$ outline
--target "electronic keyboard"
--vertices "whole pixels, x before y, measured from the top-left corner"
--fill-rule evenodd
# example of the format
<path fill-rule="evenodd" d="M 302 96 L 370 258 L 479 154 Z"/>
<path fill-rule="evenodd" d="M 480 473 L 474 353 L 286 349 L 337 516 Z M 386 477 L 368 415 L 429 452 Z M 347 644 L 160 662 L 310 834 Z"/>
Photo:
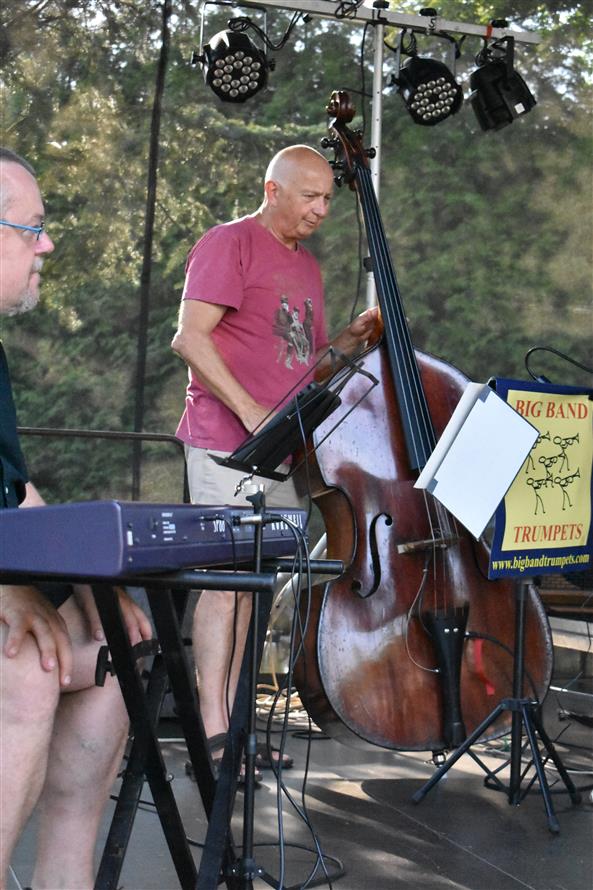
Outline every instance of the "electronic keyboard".
<path fill-rule="evenodd" d="M 236 565 L 254 560 L 256 515 L 251 507 L 148 503 L 107 500 L 69 503 L 39 507 L 0 510 L 0 571 L 65 575 L 69 574 L 89 577 L 115 577 L 133 573 L 173 571 L 183 568 Z M 266 517 L 275 518 L 263 526 L 262 558 L 295 555 L 299 546 L 299 530 L 304 533 L 307 514 L 303 509 L 271 508 L 265 511 Z"/>

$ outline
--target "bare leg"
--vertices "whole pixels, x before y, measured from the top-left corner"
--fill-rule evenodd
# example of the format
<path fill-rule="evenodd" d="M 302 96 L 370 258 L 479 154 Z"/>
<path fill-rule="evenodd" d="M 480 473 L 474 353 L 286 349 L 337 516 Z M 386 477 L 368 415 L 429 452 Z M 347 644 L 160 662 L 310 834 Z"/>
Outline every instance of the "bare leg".
<path fill-rule="evenodd" d="M 7 626 L 0 625 L 0 887 L 6 887 L 6 875 L 14 847 L 40 794 L 46 772 L 47 756 L 59 694 L 58 670 L 47 672 L 41 669 L 38 648 L 32 636 L 26 635 L 19 656 L 7 659 L 1 652 L 7 635 Z"/>
<path fill-rule="evenodd" d="M 56 716 L 49 756 L 46 780 L 39 803 L 40 818 L 37 859 L 32 881 L 35 890 L 91 890 L 94 883 L 93 860 L 97 833 L 103 811 L 120 764 L 127 734 L 128 719 L 117 681 L 109 676 L 103 688 L 94 686 L 94 674 L 98 644 L 90 639 L 77 606 L 71 598 L 60 610 L 67 623 L 73 641 L 74 661 L 72 691 L 62 694 Z"/>
<path fill-rule="evenodd" d="M 210 738 L 228 730 L 228 716 L 233 704 L 249 626 L 252 598 L 250 593 L 238 593 L 203 590 L 194 614 L 192 635 L 194 659 L 197 671 L 201 714 L 206 736 Z M 210 458 L 206 450 L 187 446 L 186 450 L 188 477 L 192 503 L 247 505 L 244 495 L 235 498 L 235 486 L 244 476 L 244 472 L 218 467 Z M 268 506 L 286 506 L 293 508 L 303 501 L 297 492 L 294 481 L 270 484 L 268 480 L 255 476 L 255 483 L 265 482 Z M 233 626 L 235 626 L 235 646 L 231 665 L 231 655 L 233 651 Z M 237 601 L 237 613 L 235 622 L 235 601 Z"/>
<path fill-rule="evenodd" d="M 193 649 L 198 678 L 201 714 L 207 738 L 228 730 L 228 716 L 233 706 L 251 613 L 251 594 L 214 591 L 203 591 L 200 597 L 193 617 Z M 233 654 L 233 629 L 235 625 L 235 642 Z M 228 702 L 227 697 L 227 676 L 228 680 Z M 235 602 L 237 604 L 235 620 Z"/>

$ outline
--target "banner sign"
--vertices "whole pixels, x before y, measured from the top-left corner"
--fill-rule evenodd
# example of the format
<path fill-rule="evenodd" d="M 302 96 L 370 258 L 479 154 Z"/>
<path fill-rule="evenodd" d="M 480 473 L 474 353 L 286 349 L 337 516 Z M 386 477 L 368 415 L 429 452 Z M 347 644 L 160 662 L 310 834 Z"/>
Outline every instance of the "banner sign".
<path fill-rule="evenodd" d="M 528 381 L 496 379 L 496 392 L 540 432 L 537 439 L 495 515 L 495 527 L 489 570 L 489 578 L 583 571 L 593 566 L 593 533 L 591 517 L 593 465 L 593 390 Z"/>

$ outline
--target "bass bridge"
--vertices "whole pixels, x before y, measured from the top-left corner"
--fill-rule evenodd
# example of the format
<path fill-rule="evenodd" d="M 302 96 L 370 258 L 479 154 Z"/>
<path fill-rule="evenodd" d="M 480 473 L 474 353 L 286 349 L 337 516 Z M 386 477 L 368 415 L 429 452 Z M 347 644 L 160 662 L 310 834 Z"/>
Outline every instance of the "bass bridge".
<path fill-rule="evenodd" d="M 460 540 L 459 536 L 454 535 L 449 536 L 433 537 L 421 540 L 405 542 L 397 545 L 397 550 L 398 554 L 405 554 L 435 550 L 443 550 L 455 545 L 459 544 Z"/>

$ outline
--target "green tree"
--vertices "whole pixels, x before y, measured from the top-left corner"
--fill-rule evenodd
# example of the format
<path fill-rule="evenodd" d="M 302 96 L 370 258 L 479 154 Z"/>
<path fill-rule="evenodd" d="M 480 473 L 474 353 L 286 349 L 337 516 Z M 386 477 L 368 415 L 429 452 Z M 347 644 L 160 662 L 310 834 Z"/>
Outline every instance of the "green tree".
<path fill-rule="evenodd" d="M 502 131 L 482 133 L 467 101 L 458 115 L 434 128 L 416 127 L 393 88 L 384 90 L 381 210 L 416 345 L 447 358 L 477 380 L 495 374 L 523 376 L 523 354 L 532 343 L 545 342 L 587 362 L 591 356 L 591 181 L 590 40 L 585 6 L 516 2 L 506 10 L 513 26 L 540 30 L 543 39 L 537 47 L 516 47 L 516 65 L 538 98 L 534 110 Z M 13 0 L 2 9 L 2 142 L 24 154 L 38 168 L 56 249 L 44 268 L 43 305 L 29 315 L 3 321 L 2 330 L 12 368 L 21 421 L 23 425 L 131 430 L 134 411 L 134 383 L 150 125 L 162 14 L 160 1 Z M 145 429 L 173 434 L 182 408 L 186 371 L 169 347 L 175 324 L 187 253 L 194 241 L 212 224 L 255 210 L 260 200 L 262 175 L 269 156 L 288 143 L 318 144 L 327 127 L 325 107 L 333 89 L 349 89 L 358 108 L 355 126 L 369 108 L 360 95 L 362 26 L 313 19 L 298 26 L 276 58 L 268 89 L 241 106 L 221 103 L 204 84 L 200 70 L 189 63 L 200 36 L 195 5 L 175 3 L 163 106 L 147 352 Z M 129 447 L 28 439 L 27 450 L 43 491 L 53 500 L 126 494 L 129 483 Z M 331 217 L 310 245 L 323 264 L 331 329 L 338 330 L 354 310 L 362 255 L 355 196 L 346 186 L 336 192 Z M 178 490 L 178 457 L 169 462 L 152 446 L 145 451 L 144 500 Z M 486 23 L 492 13 L 479 2 L 446 2 L 438 9 L 446 19 Z M 587 379 L 562 363 L 539 356 L 537 369 L 568 382 Z M 458 71 L 466 93 L 480 39 L 465 40 Z M 229 17 L 249 11 L 208 6 L 206 37 L 225 27 Z M 268 12 L 270 38 L 278 43 L 292 16 L 276 10 Z M 368 30 L 364 48 L 365 89 L 370 87 L 373 35 Z M 400 11 L 417 12 L 413 3 L 396 4 Z M 395 62 L 387 49 L 386 74 Z"/>

